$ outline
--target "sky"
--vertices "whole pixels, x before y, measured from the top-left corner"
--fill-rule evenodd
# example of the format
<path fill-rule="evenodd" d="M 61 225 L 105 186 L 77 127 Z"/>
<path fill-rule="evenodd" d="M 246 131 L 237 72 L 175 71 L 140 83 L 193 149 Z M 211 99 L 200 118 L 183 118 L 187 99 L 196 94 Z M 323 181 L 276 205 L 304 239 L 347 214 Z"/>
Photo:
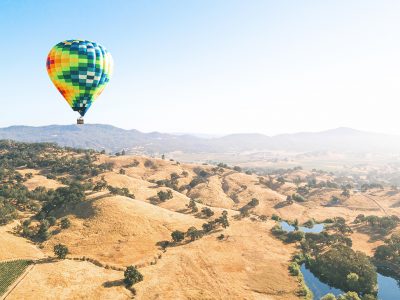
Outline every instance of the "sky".
<path fill-rule="evenodd" d="M 92 1 L 48 1 L 0 0 L 0 55 L 1 59 L 0 84 L 0 127 L 15 125 L 29 125 L 34 126 L 75 123 L 78 114 L 71 109 L 50 81 L 45 66 L 47 54 L 54 45 L 66 39 L 84 39 L 98 42 L 109 50 L 114 60 L 114 74 L 104 91 L 85 116 L 85 122 L 108 124 L 127 129 L 137 129 L 142 131 L 179 132 L 216 134 L 257 132 L 271 135 L 304 131 L 319 131 L 343 126 L 363 130 L 396 134 L 400 134 L 400 1 L 340 0 L 335 1 L 287 0 L 274 1 L 236 0 Z"/>

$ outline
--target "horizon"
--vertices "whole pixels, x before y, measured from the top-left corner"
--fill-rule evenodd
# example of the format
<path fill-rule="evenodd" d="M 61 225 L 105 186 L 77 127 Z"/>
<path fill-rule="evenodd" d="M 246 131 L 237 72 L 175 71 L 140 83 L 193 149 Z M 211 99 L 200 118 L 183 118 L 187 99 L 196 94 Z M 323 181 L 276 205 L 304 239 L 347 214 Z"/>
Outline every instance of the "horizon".
<path fill-rule="evenodd" d="M 286 135 L 307 134 L 314 134 L 330 132 L 343 130 L 362 133 L 375 134 L 383 135 L 394 136 L 400 137 L 400 134 L 379 132 L 375 131 L 360 130 L 360 129 L 342 126 L 328 129 L 324 130 L 312 131 L 301 131 L 287 132 L 270 135 L 259 132 L 237 132 L 217 133 L 213 134 L 198 132 L 169 132 L 156 130 L 152 131 L 144 131 L 134 128 L 123 128 L 112 124 L 100 123 L 87 123 L 84 125 L 78 125 L 74 123 L 69 124 L 55 124 L 39 125 L 35 126 L 31 125 L 16 124 L 3 127 L 0 127 L 0 130 L 15 127 L 27 127 L 40 128 L 56 126 L 62 127 L 65 126 L 73 126 L 82 127 L 82 129 L 85 125 L 94 126 L 109 126 L 127 131 L 137 131 L 146 134 L 156 133 L 172 135 L 179 136 L 187 135 L 199 138 L 206 139 L 212 139 L 219 138 L 227 136 L 236 135 L 260 135 L 268 137 L 274 137 Z"/>

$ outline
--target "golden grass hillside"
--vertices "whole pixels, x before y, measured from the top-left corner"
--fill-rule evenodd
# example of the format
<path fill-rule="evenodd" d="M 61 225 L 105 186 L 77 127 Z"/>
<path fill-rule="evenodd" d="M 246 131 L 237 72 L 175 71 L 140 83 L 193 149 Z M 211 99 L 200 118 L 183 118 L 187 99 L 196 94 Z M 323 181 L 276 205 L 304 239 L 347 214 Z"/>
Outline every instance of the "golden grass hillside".
<path fill-rule="evenodd" d="M 136 264 L 145 279 L 135 285 L 136 299 L 298 299 L 299 282 L 296 277 L 290 276 L 288 269 L 292 256 L 297 250 L 295 244 L 285 244 L 271 234 L 271 228 L 277 223 L 270 218 L 274 214 L 286 220 L 304 222 L 310 219 L 322 220 L 339 216 L 351 223 L 359 213 L 383 216 L 390 213 L 400 216 L 400 206 L 396 197 L 386 191 L 371 191 L 367 193 L 353 193 L 337 205 L 328 205 L 332 196 L 340 197 L 341 189 L 311 189 L 306 202 L 286 203 L 287 196 L 296 192 L 299 184 L 292 182 L 299 177 L 306 179 L 313 171 L 298 170 L 286 177 L 286 182 L 274 188 L 268 187 L 267 180 L 277 181 L 277 176 L 269 178 L 209 165 L 187 164 L 166 160 L 135 156 L 112 157 L 98 154 L 96 164 L 112 163 L 111 169 L 90 177 L 90 182 L 94 184 L 104 180 L 111 187 L 126 188 L 135 198 L 112 194 L 107 189 L 87 191 L 84 201 L 52 211 L 51 215 L 59 220 L 66 217 L 72 222 L 70 228 L 60 229 L 59 225 L 50 226 L 51 235 L 47 241 L 35 244 L 11 232 L 16 223 L 0 227 L 0 256 L 1 260 L 13 258 L 27 258 L 40 259 L 54 256 L 53 247 L 60 243 L 66 245 L 70 252 L 68 261 L 48 260 L 43 263 L 37 263 L 10 294 L 9 299 L 127 299 L 135 296 L 122 285 L 124 267 Z M 219 227 L 195 241 L 188 240 L 163 248 L 159 242 L 171 241 L 171 233 L 176 230 L 185 232 L 192 226 L 202 230 L 203 224 L 220 216 L 227 211 L 230 227 Z M 38 170 L 20 168 L 21 174 L 32 173 L 32 177 L 23 183 L 31 190 L 41 185 L 51 190 L 63 185 L 59 179 L 48 179 Z M 369 241 L 365 234 L 357 231 L 352 234 L 354 248 L 370 255 L 379 242 Z M 239 216 L 239 211 L 256 197 L 258 204 L 245 216 Z M 164 201 L 158 201 L 158 192 L 171 192 L 171 197 Z M 211 209 L 215 215 L 206 217 L 202 212 L 203 208 Z M 196 204 L 198 211 L 191 211 L 188 206 L 192 199 Z M 332 175 L 320 175 L 317 180 L 332 180 Z M 21 214 L 19 224 L 28 216 Z"/>
<path fill-rule="evenodd" d="M 44 250 L 50 255 L 55 244 L 61 243 L 67 245 L 71 252 L 72 256 L 85 256 L 96 259 L 106 264 L 125 266 L 132 264 L 141 265 L 154 261 L 161 252 L 156 243 L 165 240 L 169 240 L 172 231 L 177 230 L 185 231 L 191 226 L 201 227 L 202 221 L 191 216 L 170 211 L 139 200 L 118 196 L 108 197 L 97 199 L 95 194 L 93 199 L 82 203 L 70 211 L 64 212 L 61 216 L 69 216 L 72 221 L 72 226 L 53 236 L 46 244 Z"/>

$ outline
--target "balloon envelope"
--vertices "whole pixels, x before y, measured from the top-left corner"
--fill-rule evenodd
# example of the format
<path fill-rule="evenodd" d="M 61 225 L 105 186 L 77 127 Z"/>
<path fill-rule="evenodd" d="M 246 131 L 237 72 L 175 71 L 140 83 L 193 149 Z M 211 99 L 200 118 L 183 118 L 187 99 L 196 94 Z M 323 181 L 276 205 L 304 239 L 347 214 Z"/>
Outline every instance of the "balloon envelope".
<path fill-rule="evenodd" d="M 49 77 L 74 111 L 79 112 L 83 117 L 91 105 L 104 89 L 110 78 L 113 67 L 113 63 L 111 55 L 104 47 L 94 42 L 83 40 L 68 40 L 59 43 L 53 47 L 48 55 L 46 64 Z"/>

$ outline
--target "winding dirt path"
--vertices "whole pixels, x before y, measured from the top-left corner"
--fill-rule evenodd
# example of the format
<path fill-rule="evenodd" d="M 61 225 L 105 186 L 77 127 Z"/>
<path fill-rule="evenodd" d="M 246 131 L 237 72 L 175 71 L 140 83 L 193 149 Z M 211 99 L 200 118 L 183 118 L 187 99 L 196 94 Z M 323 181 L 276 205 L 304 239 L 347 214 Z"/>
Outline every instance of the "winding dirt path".
<path fill-rule="evenodd" d="M 385 215 L 389 215 L 388 214 L 386 211 L 375 199 L 368 195 L 364 194 L 362 194 L 363 196 L 372 201 L 383 211 Z"/>

